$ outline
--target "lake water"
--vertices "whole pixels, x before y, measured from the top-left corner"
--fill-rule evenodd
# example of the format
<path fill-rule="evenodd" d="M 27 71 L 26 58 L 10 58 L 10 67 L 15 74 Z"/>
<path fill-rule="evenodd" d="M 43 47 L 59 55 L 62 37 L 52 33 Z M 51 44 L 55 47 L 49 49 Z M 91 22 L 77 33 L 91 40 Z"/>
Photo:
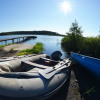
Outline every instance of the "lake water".
<path fill-rule="evenodd" d="M 29 44 L 34 45 L 38 42 L 42 42 L 44 46 L 44 50 L 43 53 L 45 53 L 49 55 L 53 54 L 52 53 L 52 52 L 57 51 L 58 51 L 58 50 L 62 52 L 63 56 L 62 54 L 62 58 L 66 58 L 67 56 L 67 55 L 61 47 L 61 41 L 63 37 L 59 36 L 53 36 L 39 35 L 33 35 L 38 37 L 35 39 L 31 39 L 22 43 L 23 44 Z M 0 36 L 0 39 L 10 38 L 23 36 L 25 35 L 10 35 L 6 36 Z M 5 44 L 5 42 L 1 42 L 0 45 Z M 12 43 L 11 39 L 10 41 L 9 39 L 8 43 Z"/>

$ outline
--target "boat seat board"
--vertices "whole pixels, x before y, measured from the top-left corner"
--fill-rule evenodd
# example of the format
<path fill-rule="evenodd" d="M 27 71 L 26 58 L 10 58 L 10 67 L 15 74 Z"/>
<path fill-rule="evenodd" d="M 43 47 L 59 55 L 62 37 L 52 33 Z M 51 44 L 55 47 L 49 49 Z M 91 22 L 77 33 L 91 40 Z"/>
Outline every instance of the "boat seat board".
<path fill-rule="evenodd" d="M 41 59 L 54 62 L 57 63 L 59 63 L 59 61 L 52 60 L 47 58 L 42 57 L 39 59 Z"/>
<path fill-rule="evenodd" d="M 50 66 L 41 65 L 33 62 L 27 61 L 22 61 L 22 63 L 29 65 L 33 67 L 42 68 L 40 69 L 45 69 L 49 67 Z"/>

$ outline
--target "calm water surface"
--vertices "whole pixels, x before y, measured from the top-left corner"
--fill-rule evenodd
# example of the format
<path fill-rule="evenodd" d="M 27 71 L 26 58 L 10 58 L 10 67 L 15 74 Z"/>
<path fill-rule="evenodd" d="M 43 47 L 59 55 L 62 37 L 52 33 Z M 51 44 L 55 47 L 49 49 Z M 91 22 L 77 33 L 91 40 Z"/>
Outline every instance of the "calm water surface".
<path fill-rule="evenodd" d="M 35 39 L 31 39 L 27 41 L 23 42 L 23 44 L 29 44 L 34 45 L 38 42 L 42 42 L 44 46 L 44 50 L 43 53 L 45 53 L 49 55 L 53 54 L 51 53 L 58 50 L 62 52 L 63 56 L 61 57 L 63 58 L 67 57 L 67 55 L 63 50 L 61 47 L 61 39 L 64 37 L 58 36 L 52 36 L 38 35 L 34 35 L 38 37 Z M 10 38 L 15 37 L 19 37 L 24 35 L 9 35 L 7 36 L 0 36 L 0 39 Z M 0 45 L 4 44 L 6 42 L 1 42 Z M 11 39 L 10 41 L 9 39 L 8 43 L 12 43 Z"/>

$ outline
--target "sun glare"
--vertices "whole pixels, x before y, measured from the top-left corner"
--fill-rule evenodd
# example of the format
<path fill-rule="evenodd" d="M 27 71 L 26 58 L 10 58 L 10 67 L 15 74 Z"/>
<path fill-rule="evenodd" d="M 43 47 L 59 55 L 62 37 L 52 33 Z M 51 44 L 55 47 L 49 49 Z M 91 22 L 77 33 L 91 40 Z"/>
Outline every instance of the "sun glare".
<path fill-rule="evenodd" d="M 72 9 L 71 4 L 69 1 L 65 1 L 61 3 L 60 6 L 61 10 L 63 11 L 65 15 L 70 12 L 71 12 Z"/>

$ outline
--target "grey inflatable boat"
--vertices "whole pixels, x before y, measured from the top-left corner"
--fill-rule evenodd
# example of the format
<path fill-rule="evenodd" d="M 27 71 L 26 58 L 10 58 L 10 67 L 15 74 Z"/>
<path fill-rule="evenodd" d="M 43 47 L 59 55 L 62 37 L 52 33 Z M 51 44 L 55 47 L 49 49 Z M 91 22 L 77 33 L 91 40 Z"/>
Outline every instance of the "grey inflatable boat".
<path fill-rule="evenodd" d="M 13 57 L 4 59 L 0 59 L 0 96 L 23 99 L 24 98 L 32 98 L 32 100 L 36 100 L 41 99 L 39 100 L 45 99 L 51 96 L 59 90 L 68 78 L 68 77 L 70 70 L 71 61 L 69 59 L 65 59 L 61 61 L 57 61 L 46 58 L 48 56 L 45 54 L 42 54 L 38 55 L 32 55 L 17 57 Z"/>

